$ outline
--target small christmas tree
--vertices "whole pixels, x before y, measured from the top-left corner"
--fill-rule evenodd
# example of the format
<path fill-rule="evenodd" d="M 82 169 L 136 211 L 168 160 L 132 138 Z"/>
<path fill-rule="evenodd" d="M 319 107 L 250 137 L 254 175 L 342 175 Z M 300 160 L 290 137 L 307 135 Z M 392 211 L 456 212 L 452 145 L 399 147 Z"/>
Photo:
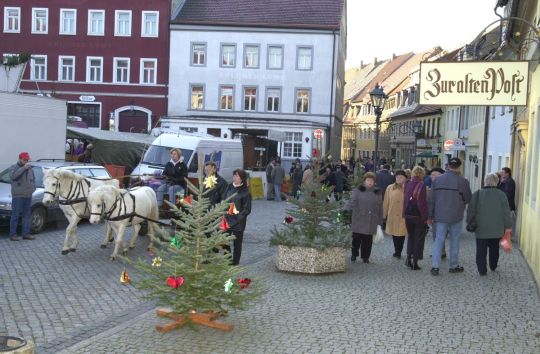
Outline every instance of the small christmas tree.
<path fill-rule="evenodd" d="M 207 178 L 203 181 L 201 173 L 198 188 L 188 181 L 188 187 L 193 194 L 183 199 L 181 209 L 170 204 L 178 218 L 171 219 L 176 226 L 174 236 L 161 236 L 168 242 L 164 243 L 156 239 L 152 240 L 155 256 L 150 264 L 145 258 L 134 261 L 124 258 L 127 262 L 132 264 L 145 277 L 133 280 L 135 286 L 146 291 L 145 298 L 154 299 L 159 306 L 165 306 L 171 310 L 164 312 L 158 309 L 158 314 L 173 318 L 176 322 L 169 325 L 156 327 L 161 331 L 167 331 L 187 323 L 192 322 L 230 331 L 233 326 L 214 321 L 218 316 L 227 314 L 230 309 L 244 309 L 264 292 L 264 287 L 248 278 L 240 278 L 245 268 L 231 265 L 231 255 L 221 250 L 223 245 L 227 245 L 235 238 L 219 228 L 223 217 L 230 206 L 226 200 L 212 208 L 206 195 L 209 191 L 203 192 L 203 184 L 212 189 L 215 178 Z"/>
<path fill-rule="evenodd" d="M 295 246 L 316 248 L 320 249 L 332 247 L 347 247 L 350 243 L 350 232 L 347 226 L 343 223 L 341 211 L 343 204 L 341 201 L 335 201 L 332 195 L 333 188 L 329 187 L 322 183 L 319 173 L 320 169 L 320 162 L 317 162 L 316 166 L 313 171 L 314 175 L 313 183 L 302 186 L 299 199 L 293 198 L 288 198 L 293 207 L 287 209 L 288 216 L 284 220 L 285 227 L 281 229 L 274 227 L 272 232 L 273 236 L 270 241 L 271 245 Z"/>

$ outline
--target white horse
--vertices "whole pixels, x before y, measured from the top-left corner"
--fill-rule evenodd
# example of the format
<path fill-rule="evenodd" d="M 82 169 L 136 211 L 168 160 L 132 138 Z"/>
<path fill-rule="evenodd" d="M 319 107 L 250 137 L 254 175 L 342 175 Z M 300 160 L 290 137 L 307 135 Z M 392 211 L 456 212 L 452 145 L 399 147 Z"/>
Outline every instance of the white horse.
<path fill-rule="evenodd" d="M 157 221 L 159 217 L 159 213 L 156 195 L 153 189 L 149 187 L 140 187 L 129 190 L 121 190 L 113 186 L 107 185 L 103 185 L 90 191 L 88 198 L 88 202 L 90 209 L 90 223 L 96 224 L 100 222 L 102 218 L 106 220 L 116 234 L 116 239 L 114 251 L 110 256 L 111 260 L 115 260 L 121 244 L 123 255 L 127 255 L 127 249 L 123 239 L 126 227 L 133 225 L 134 229 L 129 248 L 134 249 L 142 221 L 148 221 L 148 232 L 151 241 L 155 235 L 155 231 L 157 227 L 153 221 Z"/>
<path fill-rule="evenodd" d="M 44 205 L 51 205 L 57 198 L 60 208 L 66 217 L 69 223 L 66 229 L 66 234 L 63 246 L 62 254 L 65 255 L 71 252 L 75 252 L 78 245 L 77 226 L 82 219 L 90 217 L 90 210 L 87 203 L 87 198 L 90 191 L 99 186 L 104 185 L 110 185 L 118 187 L 120 183 L 115 179 L 110 179 L 86 178 L 81 175 L 68 170 L 56 169 L 45 171 L 43 180 L 45 189 L 43 200 Z M 108 242 L 112 242 L 112 230 L 107 226 L 106 235 L 100 247 L 105 248 Z M 67 246 L 71 237 L 72 241 L 71 247 Z"/>

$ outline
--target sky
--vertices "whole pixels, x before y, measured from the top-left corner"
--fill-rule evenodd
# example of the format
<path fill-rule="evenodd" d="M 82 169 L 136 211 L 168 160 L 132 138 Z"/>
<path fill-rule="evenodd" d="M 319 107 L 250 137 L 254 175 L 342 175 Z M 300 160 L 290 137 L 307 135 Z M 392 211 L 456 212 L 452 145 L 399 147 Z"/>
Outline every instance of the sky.
<path fill-rule="evenodd" d="M 347 68 L 360 66 L 362 59 L 365 63 L 374 61 L 375 56 L 378 60 L 391 58 L 393 53 L 400 55 L 411 51 L 417 53 L 425 51 L 436 46 L 440 46 L 445 50 L 450 51 L 470 42 L 487 26 L 498 18 L 493 11 L 497 0 L 366 0 L 347 0 L 348 12 L 347 57 L 346 64 Z M 499 8 L 498 13 L 502 14 L 503 9 Z"/>

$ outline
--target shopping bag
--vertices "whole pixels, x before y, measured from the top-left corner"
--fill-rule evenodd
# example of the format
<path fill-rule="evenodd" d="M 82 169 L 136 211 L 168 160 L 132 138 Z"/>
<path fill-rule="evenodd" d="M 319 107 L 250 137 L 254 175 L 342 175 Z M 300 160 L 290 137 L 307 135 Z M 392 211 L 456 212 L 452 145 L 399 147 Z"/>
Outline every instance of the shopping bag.
<path fill-rule="evenodd" d="M 377 227 L 377 231 L 373 238 L 373 244 L 377 244 L 381 243 L 384 239 L 384 234 L 381 225 L 378 225 Z"/>
<path fill-rule="evenodd" d="M 511 237 L 511 231 L 509 230 L 507 230 L 501 239 L 499 243 L 501 248 L 506 252 L 509 253 L 512 251 L 512 244 L 510 239 Z"/>

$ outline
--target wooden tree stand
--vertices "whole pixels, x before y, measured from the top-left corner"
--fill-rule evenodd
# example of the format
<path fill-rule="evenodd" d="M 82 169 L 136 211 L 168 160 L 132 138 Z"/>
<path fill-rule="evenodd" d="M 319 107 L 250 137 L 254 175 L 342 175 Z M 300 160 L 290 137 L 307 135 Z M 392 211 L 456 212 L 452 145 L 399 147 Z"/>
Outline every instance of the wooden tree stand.
<path fill-rule="evenodd" d="M 219 314 L 211 312 L 207 313 L 200 313 L 194 312 L 186 315 L 175 313 L 171 309 L 163 308 L 158 308 L 156 312 L 158 316 L 171 318 L 174 321 L 163 325 L 156 325 L 156 330 L 162 333 L 168 332 L 177 328 L 184 326 L 188 322 L 188 318 L 194 323 L 200 325 L 229 332 L 233 330 L 234 325 L 217 321 Z"/>

